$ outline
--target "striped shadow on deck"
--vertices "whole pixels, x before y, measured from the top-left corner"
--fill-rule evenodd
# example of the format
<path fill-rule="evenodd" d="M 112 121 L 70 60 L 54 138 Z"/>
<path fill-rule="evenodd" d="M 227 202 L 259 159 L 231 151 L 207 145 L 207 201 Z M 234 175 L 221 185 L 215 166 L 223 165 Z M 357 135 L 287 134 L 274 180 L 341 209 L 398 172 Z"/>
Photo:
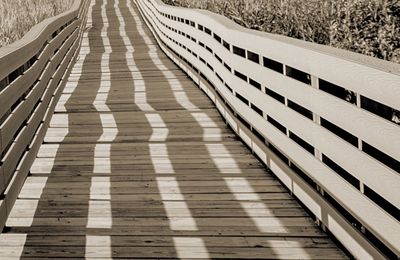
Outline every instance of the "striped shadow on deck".
<path fill-rule="evenodd" d="M 276 259 L 303 259 L 307 258 L 340 259 L 347 256 L 314 224 L 313 220 L 226 126 L 211 101 L 162 53 L 141 17 L 134 2 L 127 0 L 92 0 L 89 10 L 88 21 L 89 28 L 84 37 L 80 55 L 62 95 L 41 149 L 8 220 L 9 232 L 0 235 L 0 256 L 7 258 L 59 258 L 63 257 L 92 259 L 101 258 L 173 258 Z"/>

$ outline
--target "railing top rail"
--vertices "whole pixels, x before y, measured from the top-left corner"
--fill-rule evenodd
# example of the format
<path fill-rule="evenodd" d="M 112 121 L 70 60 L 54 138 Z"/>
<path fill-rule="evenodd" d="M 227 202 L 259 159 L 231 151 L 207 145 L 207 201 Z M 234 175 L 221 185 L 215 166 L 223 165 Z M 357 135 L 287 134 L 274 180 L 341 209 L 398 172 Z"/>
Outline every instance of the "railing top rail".
<path fill-rule="evenodd" d="M 56 16 L 48 18 L 32 27 L 22 38 L 7 46 L 0 48 L 0 80 L 1 80 L 29 60 L 33 54 L 38 52 L 42 46 L 45 39 L 61 26 L 77 16 L 81 5 L 83 1 L 81 0 L 75 0 L 70 9 Z"/>

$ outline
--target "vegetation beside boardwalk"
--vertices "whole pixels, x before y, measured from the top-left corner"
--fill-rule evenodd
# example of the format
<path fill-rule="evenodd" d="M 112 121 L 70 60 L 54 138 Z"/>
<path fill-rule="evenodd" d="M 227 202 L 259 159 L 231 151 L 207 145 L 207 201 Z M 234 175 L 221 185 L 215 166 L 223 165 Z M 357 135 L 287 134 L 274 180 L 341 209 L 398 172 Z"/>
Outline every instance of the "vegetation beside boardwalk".
<path fill-rule="evenodd" d="M 49 17 L 54 16 L 68 10 L 72 6 L 73 0 L 0 0 L 0 47 L 5 46 L 21 38 L 36 24 Z"/>
<path fill-rule="evenodd" d="M 352 51 L 390 61 L 400 63 L 400 0 L 395 0 L 162 0 L 168 4 L 185 7 L 205 9 L 226 16 L 241 25 L 249 28 L 287 36 Z"/>

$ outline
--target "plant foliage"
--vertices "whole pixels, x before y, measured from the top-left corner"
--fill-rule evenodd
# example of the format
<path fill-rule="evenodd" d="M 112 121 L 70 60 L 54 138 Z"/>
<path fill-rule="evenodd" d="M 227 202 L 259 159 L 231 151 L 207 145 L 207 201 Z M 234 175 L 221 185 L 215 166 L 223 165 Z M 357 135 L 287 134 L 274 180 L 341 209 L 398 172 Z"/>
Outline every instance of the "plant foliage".
<path fill-rule="evenodd" d="M 73 0 L 0 0 L 0 47 L 7 45 L 21 38 L 36 24 L 49 17 L 54 16 L 67 10 L 71 7 Z"/>
<path fill-rule="evenodd" d="M 308 41 L 344 49 L 394 62 L 400 63 L 400 0 L 394 0 L 163 0 L 168 4 L 185 7 L 205 9 L 226 16 L 242 26 L 253 29 L 287 36 Z"/>

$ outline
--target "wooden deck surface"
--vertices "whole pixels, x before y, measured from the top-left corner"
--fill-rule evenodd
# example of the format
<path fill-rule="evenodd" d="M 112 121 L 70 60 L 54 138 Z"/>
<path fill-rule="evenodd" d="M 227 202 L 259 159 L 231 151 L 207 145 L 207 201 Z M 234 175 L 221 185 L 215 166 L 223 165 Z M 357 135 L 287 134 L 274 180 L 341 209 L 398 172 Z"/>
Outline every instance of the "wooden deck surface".
<path fill-rule="evenodd" d="M 318 229 L 310 217 L 279 182 L 275 179 L 226 126 L 211 101 L 159 49 L 133 2 L 125 0 L 92 0 L 88 21 L 88 30 L 84 37 L 80 55 L 58 104 L 43 145 L 8 220 L 8 232 L 0 234 L 0 259 L 19 258 L 124 258 L 151 259 L 170 258 L 279 259 L 337 259 L 347 258 L 326 235 Z"/>

